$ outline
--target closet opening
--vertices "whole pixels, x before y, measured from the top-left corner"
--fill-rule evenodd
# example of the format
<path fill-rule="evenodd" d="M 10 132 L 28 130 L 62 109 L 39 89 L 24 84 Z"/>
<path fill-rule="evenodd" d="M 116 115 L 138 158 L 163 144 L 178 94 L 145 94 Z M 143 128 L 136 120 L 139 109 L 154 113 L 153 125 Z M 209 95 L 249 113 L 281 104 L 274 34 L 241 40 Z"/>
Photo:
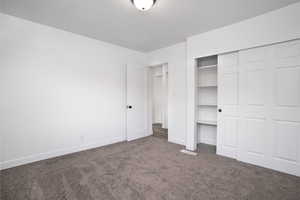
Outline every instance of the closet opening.
<path fill-rule="evenodd" d="M 150 104 L 149 107 L 150 115 L 149 117 L 150 121 L 150 125 L 152 128 L 152 132 L 153 136 L 161 138 L 168 139 L 168 64 L 162 64 L 158 65 L 149 67 L 149 100 Z"/>
<path fill-rule="evenodd" d="M 218 73 L 218 58 L 217 54 L 212 56 L 204 57 L 196 59 L 196 108 L 197 132 L 197 151 L 212 153 L 216 153 L 217 135 L 217 109 L 218 101 L 217 97 L 218 89 Z"/>

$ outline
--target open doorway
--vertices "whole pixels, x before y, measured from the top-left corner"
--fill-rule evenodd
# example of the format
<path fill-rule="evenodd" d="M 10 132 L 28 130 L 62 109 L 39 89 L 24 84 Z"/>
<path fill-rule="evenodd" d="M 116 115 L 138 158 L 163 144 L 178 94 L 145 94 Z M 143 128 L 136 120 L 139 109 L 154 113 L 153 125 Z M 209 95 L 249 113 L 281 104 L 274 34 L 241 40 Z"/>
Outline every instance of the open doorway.
<path fill-rule="evenodd" d="M 166 64 L 160 64 L 162 65 L 151 66 L 149 72 L 149 97 L 150 103 L 149 107 L 150 113 L 151 116 L 148 117 L 152 120 L 150 120 L 150 125 L 152 129 L 153 136 L 167 139 L 168 137 L 168 65 Z"/>

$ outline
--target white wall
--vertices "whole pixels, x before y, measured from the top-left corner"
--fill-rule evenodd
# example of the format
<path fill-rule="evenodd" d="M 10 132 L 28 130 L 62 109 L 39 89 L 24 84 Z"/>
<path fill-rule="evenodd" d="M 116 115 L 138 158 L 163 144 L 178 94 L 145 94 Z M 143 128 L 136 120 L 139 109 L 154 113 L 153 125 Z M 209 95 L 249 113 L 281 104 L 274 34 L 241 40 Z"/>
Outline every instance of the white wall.
<path fill-rule="evenodd" d="M 205 33 L 190 37 L 187 39 L 187 43 L 188 58 L 194 58 L 234 51 L 244 49 L 281 42 L 289 40 L 300 38 L 300 25 L 299 21 L 300 17 L 300 3 L 297 3 L 247 20 L 218 29 L 213 30 Z"/>
<path fill-rule="evenodd" d="M 195 121 L 195 67 L 194 58 L 212 55 L 260 46 L 285 41 L 300 38 L 300 2 L 281 9 L 267 13 L 263 15 L 228 26 L 195 36 L 191 37 L 187 39 L 187 88 L 188 92 L 187 109 L 187 142 L 186 144 L 188 149 L 193 150 L 196 148 Z"/>
<path fill-rule="evenodd" d="M 173 46 L 157 50 L 149 53 L 148 57 L 150 65 L 157 65 L 159 64 L 168 63 L 168 86 L 169 91 L 168 104 L 168 137 L 170 142 L 176 143 L 180 144 L 185 145 L 186 130 L 186 43 L 181 43 Z"/>
<path fill-rule="evenodd" d="M 0 90 L 1 94 L 0 103 L 0 138 L 2 142 L 0 146 L 2 154 L 1 163 L 3 168 L 11 167 L 16 165 L 50 157 L 125 140 L 125 63 L 140 62 L 142 66 L 146 55 L 137 52 L 49 27 L 6 15 L 0 14 Z"/>

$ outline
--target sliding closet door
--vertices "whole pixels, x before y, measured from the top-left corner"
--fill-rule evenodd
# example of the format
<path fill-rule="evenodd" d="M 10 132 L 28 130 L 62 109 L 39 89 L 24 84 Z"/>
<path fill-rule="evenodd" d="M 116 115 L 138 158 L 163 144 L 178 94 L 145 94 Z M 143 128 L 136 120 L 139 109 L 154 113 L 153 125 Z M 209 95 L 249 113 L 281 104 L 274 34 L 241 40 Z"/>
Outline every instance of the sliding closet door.
<path fill-rule="evenodd" d="M 236 158 L 237 153 L 238 135 L 239 111 L 239 100 L 238 81 L 239 77 L 238 68 L 238 53 L 229 53 L 227 54 L 219 55 L 218 58 L 218 111 L 217 144 L 217 154 L 233 158 Z"/>
<path fill-rule="evenodd" d="M 240 51 L 239 53 L 240 85 L 240 119 L 238 159 L 242 161 L 296 175 L 300 176 L 300 41 L 293 41 L 280 44 Z"/>
<path fill-rule="evenodd" d="M 300 176 L 300 40 L 274 45 L 273 48 L 273 58 L 271 62 L 272 78 L 272 82 L 274 86 L 272 92 L 273 100 L 271 104 L 271 113 L 270 111 L 272 136 L 273 140 L 272 147 L 272 163 L 275 169 Z"/>
<path fill-rule="evenodd" d="M 270 113 L 270 105 L 272 98 L 272 92 L 271 94 L 272 87 L 270 65 L 269 60 L 271 59 L 270 54 L 270 47 L 261 47 L 248 50 L 239 51 L 240 85 L 240 101 L 241 105 L 240 109 L 241 119 L 240 121 L 239 160 L 262 166 L 269 167 L 270 161 L 269 163 L 270 147 L 272 142 L 272 138 L 270 134 L 270 121 L 269 117 Z"/>

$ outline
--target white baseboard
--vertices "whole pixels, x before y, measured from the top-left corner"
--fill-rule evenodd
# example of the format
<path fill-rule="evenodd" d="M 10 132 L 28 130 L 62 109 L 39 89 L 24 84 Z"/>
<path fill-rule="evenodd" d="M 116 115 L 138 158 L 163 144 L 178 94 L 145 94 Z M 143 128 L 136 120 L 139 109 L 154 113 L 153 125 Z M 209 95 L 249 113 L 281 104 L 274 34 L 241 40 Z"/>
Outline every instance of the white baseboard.
<path fill-rule="evenodd" d="M 172 138 L 169 137 L 168 140 L 168 142 L 177 144 L 185 146 L 186 144 L 184 143 L 186 142 L 178 139 Z"/>
<path fill-rule="evenodd" d="M 0 164 L 0 170 L 2 170 L 30 163 L 47 159 L 65 155 L 86 150 L 104 146 L 124 141 L 124 137 L 115 137 L 117 138 L 104 139 L 100 141 L 94 143 L 84 144 L 79 146 L 53 151 L 42 153 L 37 154 L 19 158 L 2 162 Z"/>
<path fill-rule="evenodd" d="M 133 141 L 139 139 L 150 136 L 151 135 L 153 134 L 147 130 L 144 130 L 139 132 L 128 134 L 127 132 L 127 139 L 128 143 L 129 141 Z"/>

